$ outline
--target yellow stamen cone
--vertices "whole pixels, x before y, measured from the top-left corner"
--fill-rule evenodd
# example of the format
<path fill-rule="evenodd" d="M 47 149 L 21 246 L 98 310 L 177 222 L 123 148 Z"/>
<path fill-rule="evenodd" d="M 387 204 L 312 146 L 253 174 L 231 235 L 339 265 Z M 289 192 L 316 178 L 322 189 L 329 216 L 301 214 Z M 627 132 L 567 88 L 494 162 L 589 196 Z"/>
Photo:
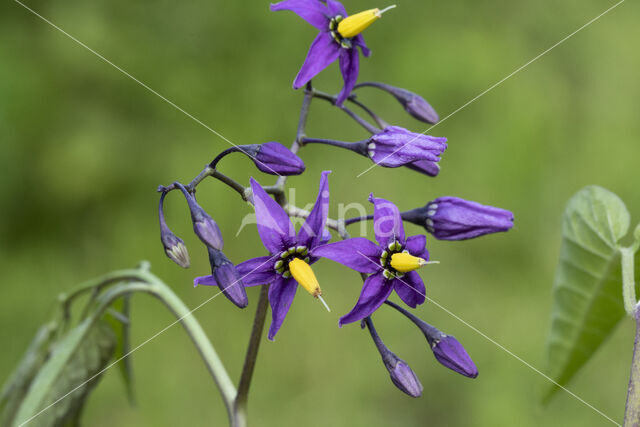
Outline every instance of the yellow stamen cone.
<path fill-rule="evenodd" d="M 298 258 L 295 258 L 289 262 L 289 269 L 294 279 L 312 295 L 315 297 L 321 296 L 321 290 L 317 279 L 310 266 L 304 261 Z"/>
<path fill-rule="evenodd" d="M 429 263 L 422 258 L 413 256 L 405 252 L 401 253 L 394 253 L 391 258 L 391 267 L 400 272 L 404 273 L 408 272 L 413 271 Z"/>
<path fill-rule="evenodd" d="M 384 12 L 394 7 L 395 5 L 387 8 L 381 11 L 377 8 L 364 11 L 347 17 L 340 21 L 338 25 L 338 33 L 344 38 L 350 38 L 355 37 L 371 25 L 375 21 L 381 17 Z"/>

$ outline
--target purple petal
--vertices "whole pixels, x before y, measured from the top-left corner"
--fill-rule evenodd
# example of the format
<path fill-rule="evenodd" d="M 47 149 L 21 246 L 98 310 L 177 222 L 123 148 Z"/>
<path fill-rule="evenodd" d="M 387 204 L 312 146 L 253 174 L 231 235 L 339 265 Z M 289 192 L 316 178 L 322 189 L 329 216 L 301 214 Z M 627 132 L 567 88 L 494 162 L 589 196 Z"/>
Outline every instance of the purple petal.
<path fill-rule="evenodd" d="M 305 222 L 299 232 L 298 239 L 298 244 L 306 246 L 310 249 L 320 244 L 328 215 L 329 203 L 329 195 L 328 176 L 332 171 L 324 171 L 322 173 L 316 202 Z"/>
<path fill-rule="evenodd" d="M 393 289 L 392 283 L 384 278 L 381 272 L 372 275 L 367 278 L 364 283 L 361 294 L 358 301 L 351 312 L 340 318 L 339 326 L 358 321 L 368 316 L 381 306 L 391 293 Z"/>
<path fill-rule="evenodd" d="M 386 246 L 394 239 L 404 242 L 405 238 L 405 234 L 401 217 L 398 208 L 392 203 L 384 199 L 378 198 L 374 198 L 372 192 L 369 197 L 369 201 L 374 204 L 374 231 L 377 242 L 382 246 Z"/>
<path fill-rule="evenodd" d="M 359 46 L 362 52 L 362 53 L 365 57 L 369 57 L 371 53 L 370 49 L 367 46 L 362 35 L 363 34 L 359 34 L 353 38 L 352 43 L 353 45 L 358 46 Z"/>
<path fill-rule="evenodd" d="M 341 106 L 351 93 L 356 83 L 359 71 L 359 54 L 357 49 L 352 48 L 350 49 L 343 49 L 343 51 L 340 55 L 340 67 L 343 77 L 344 85 L 337 98 L 336 105 Z"/>
<path fill-rule="evenodd" d="M 272 311 L 272 322 L 268 334 L 268 339 L 274 342 L 274 338 L 281 326 L 294 298 L 298 285 L 294 278 L 285 279 L 282 277 L 278 277 L 269 287 L 268 295 Z"/>
<path fill-rule="evenodd" d="M 380 271 L 381 267 L 379 263 L 381 252 L 379 247 L 365 238 L 357 237 L 317 247 L 311 251 L 312 256 L 327 258 L 344 265 L 352 269 L 362 273 L 374 273 Z"/>
<path fill-rule="evenodd" d="M 440 165 L 436 162 L 424 160 L 420 160 L 415 162 L 406 164 L 405 166 L 410 169 L 430 176 L 434 177 L 438 175 L 440 171 Z"/>
<path fill-rule="evenodd" d="M 339 44 L 334 41 L 330 34 L 326 32 L 322 32 L 316 37 L 312 43 L 304 63 L 294 81 L 293 88 L 298 89 L 303 86 L 315 76 L 338 58 L 341 48 Z"/>
<path fill-rule="evenodd" d="M 277 275 L 274 270 L 274 264 L 280 258 L 276 256 L 264 256 L 248 260 L 237 265 L 236 268 L 245 286 L 251 286 L 267 284 L 272 282 L 276 279 Z"/>
<path fill-rule="evenodd" d="M 224 296 L 240 308 L 245 308 L 248 304 L 248 299 L 244 285 L 234 265 L 230 262 L 226 262 L 214 269 L 213 274 Z"/>
<path fill-rule="evenodd" d="M 327 30 L 329 25 L 329 20 L 327 16 L 327 8 L 318 0 L 285 0 L 278 3 L 270 5 L 270 11 L 291 10 L 311 25 L 321 30 Z"/>
<path fill-rule="evenodd" d="M 211 286 L 218 286 L 218 284 L 212 274 L 208 276 L 195 277 L 194 282 L 194 287 L 197 287 L 198 285 Z"/>
<path fill-rule="evenodd" d="M 425 286 L 420 276 L 414 271 L 405 274 L 402 278 L 393 280 L 396 292 L 403 302 L 412 308 L 416 308 L 416 306 L 424 303 L 426 292 Z"/>
<path fill-rule="evenodd" d="M 407 238 L 406 242 L 405 247 L 409 252 L 412 255 L 428 260 L 429 258 L 429 253 L 426 247 L 426 236 L 422 235 L 415 235 Z"/>
<path fill-rule="evenodd" d="M 253 191 L 253 195 L 257 225 L 258 231 L 261 239 L 265 247 L 270 253 L 275 254 L 293 245 L 295 241 L 295 230 L 287 214 L 278 203 L 273 200 L 255 180 L 251 178 L 251 187 Z"/>
<path fill-rule="evenodd" d="M 348 15 L 343 5 L 339 2 L 335 0 L 328 0 L 326 1 L 329 12 L 331 16 L 340 15 L 344 18 L 348 16 Z"/>

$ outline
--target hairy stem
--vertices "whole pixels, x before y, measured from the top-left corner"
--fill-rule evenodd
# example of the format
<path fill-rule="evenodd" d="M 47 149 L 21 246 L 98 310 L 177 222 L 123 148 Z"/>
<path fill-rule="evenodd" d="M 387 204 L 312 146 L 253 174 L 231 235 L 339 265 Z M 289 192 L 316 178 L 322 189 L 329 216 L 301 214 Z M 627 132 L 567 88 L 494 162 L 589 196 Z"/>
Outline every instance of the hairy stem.
<path fill-rule="evenodd" d="M 268 305 L 268 285 L 263 285 L 260 291 L 260 295 L 247 351 L 236 397 L 234 403 L 234 427 L 244 427 L 247 423 L 247 403 L 250 386 L 264 327 Z"/>

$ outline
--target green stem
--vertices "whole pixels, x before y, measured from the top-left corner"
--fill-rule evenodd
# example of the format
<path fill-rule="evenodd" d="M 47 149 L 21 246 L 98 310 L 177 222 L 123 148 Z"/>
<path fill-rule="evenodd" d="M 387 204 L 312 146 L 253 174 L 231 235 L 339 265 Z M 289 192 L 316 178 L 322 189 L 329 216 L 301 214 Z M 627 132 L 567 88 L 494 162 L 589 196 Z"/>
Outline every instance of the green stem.
<path fill-rule="evenodd" d="M 248 347 L 234 405 L 234 417 L 232 425 L 235 427 L 245 427 L 247 424 L 247 403 L 249 390 L 260 344 L 265 322 L 268 305 L 268 285 L 263 285 L 260 290 L 260 294 Z"/>
<path fill-rule="evenodd" d="M 635 315 L 637 300 L 635 290 L 634 267 L 634 257 L 637 249 L 633 247 L 628 248 L 620 248 L 622 271 L 622 286 L 624 306 L 627 313 L 632 316 Z"/>
<path fill-rule="evenodd" d="M 625 412 L 624 427 L 636 427 L 640 426 L 640 310 L 636 309 L 635 313 L 636 327 L 636 332 L 629 384 Z"/>

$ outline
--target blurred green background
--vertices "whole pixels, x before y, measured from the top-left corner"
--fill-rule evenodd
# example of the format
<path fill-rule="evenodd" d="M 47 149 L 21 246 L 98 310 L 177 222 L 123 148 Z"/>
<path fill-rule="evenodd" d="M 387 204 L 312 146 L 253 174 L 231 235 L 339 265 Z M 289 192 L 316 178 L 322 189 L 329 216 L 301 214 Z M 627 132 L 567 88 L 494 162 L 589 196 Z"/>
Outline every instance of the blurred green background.
<path fill-rule="evenodd" d="M 433 134 L 450 138 L 439 178 L 431 179 L 408 170 L 377 168 L 355 179 L 371 162 L 331 148 L 306 147 L 301 154 L 308 168 L 303 176 L 289 179 L 299 205 L 314 201 L 320 170 L 331 169 L 332 215 L 338 203 L 365 202 L 370 191 L 396 202 L 402 210 L 416 207 L 437 196 L 454 195 L 513 210 L 517 222 L 513 231 L 466 242 L 428 241 L 432 256 L 442 264 L 422 270 L 429 296 L 537 368 L 544 368 L 551 285 L 560 243 L 560 220 L 565 201 L 584 184 L 601 184 L 626 200 L 635 225 L 640 218 L 636 171 L 640 154 L 640 101 L 637 2 L 626 2 L 433 130 Z M 157 185 L 190 180 L 226 143 L 17 4 L 6 0 L 0 7 L 0 282 L 0 377 L 3 381 L 19 359 L 39 324 L 47 319 L 57 295 L 83 280 L 148 259 L 156 272 L 193 308 L 217 291 L 191 287 L 192 277 L 209 272 L 206 252 L 191 232 L 187 209 L 176 193 L 167 198 L 167 221 L 189 246 L 193 268 L 183 271 L 164 257 L 157 228 Z M 376 315 L 378 329 L 386 343 L 417 372 L 425 387 L 423 398 L 411 399 L 394 388 L 367 333 L 354 324 L 338 330 L 337 319 L 351 308 L 361 288 L 358 274 L 325 260 L 315 268 L 332 311 L 329 315 L 317 302 L 300 291 L 275 343 L 264 341 L 250 398 L 250 421 L 257 426 L 352 426 L 425 425 L 470 426 L 607 425 L 606 419 L 563 392 L 545 409 L 538 402 L 545 379 L 434 305 L 426 302 L 416 313 L 463 342 L 481 371 L 476 381 L 463 378 L 437 364 L 418 330 L 388 308 Z M 237 144 L 276 140 L 288 145 L 293 138 L 302 95 L 290 87 L 316 31 L 291 13 L 269 13 L 268 2 L 72 1 L 28 1 L 28 5 Z M 444 117 L 615 3 L 601 0 L 412 2 L 399 0 L 398 7 L 364 33 L 373 57 L 361 61 L 360 80 L 383 81 L 421 93 Z M 83 421 L 91 426 L 225 425 L 223 406 L 201 360 L 178 325 L 133 353 L 138 407 L 128 406 L 117 370 L 109 371 L 90 399 Z M 622 420 L 633 329 L 627 319 L 569 388 L 616 420 Z M 235 378 L 239 373 L 258 290 L 250 289 L 251 304 L 244 312 L 219 297 L 195 312 Z M 202 184 L 198 199 L 219 223 L 225 235 L 227 255 L 236 262 L 265 253 L 252 226 L 235 237 L 241 217 L 252 210 L 225 187 L 213 181 Z M 352 140 L 366 138 L 365 132 L 325 101 L 313 102 L 307 135 Z M 133 300 L 133 345 L 140 343 L 174 320 L 157 301 L 140 295 Z M 421 132 L 426 126 L 410 118 L 391 97 L 367 88 L 358 95 L 390 122 Z M 268 184 L 274 181 L 238 154 L 224 160 L 220 169 L 247 184 L 249 174 Z M 314 81 L 318 88 L 336 93 L 341 82 L 336 64 Z M 350 12 L 386 5 L 359 0 L 344 2 Z M 423 230 L 408 224 L 409 233 Z"/>

